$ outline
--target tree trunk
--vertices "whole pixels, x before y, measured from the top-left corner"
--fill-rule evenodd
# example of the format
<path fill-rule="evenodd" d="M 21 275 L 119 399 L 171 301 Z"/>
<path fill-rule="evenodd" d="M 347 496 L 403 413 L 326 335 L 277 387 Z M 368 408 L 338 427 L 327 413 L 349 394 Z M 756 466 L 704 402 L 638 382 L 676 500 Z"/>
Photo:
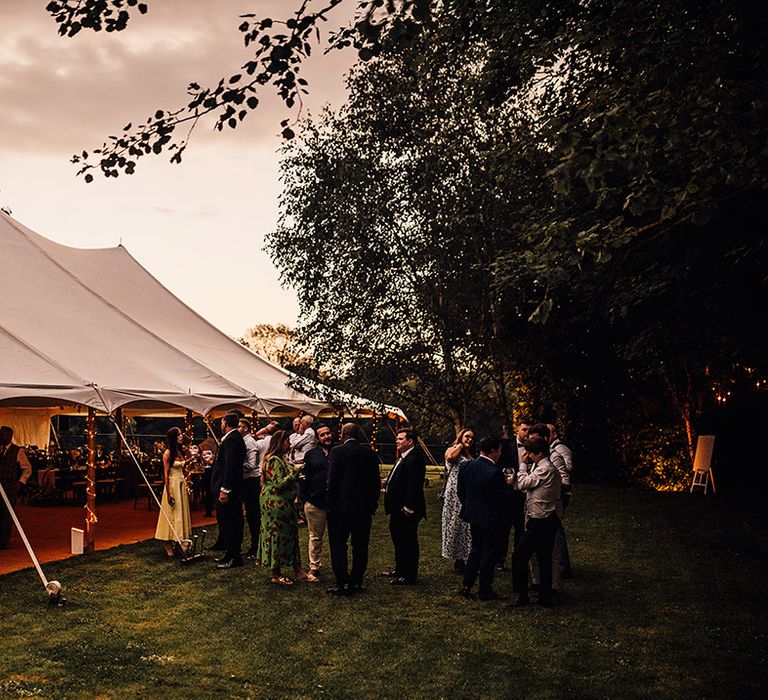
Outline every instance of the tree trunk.
<path fill-rule="evenodd" d="M 666 370 L 664 374 L 664 379 L 669 392 L 682 421 L 686 436 L 689 457 L 692 466 L 694 461 L 694 450 L 692 420 L 692 378 L 689 370 L 685 367 L 684 371 L 686 380 L 684 389 L 678 389 L 670 373 Z"/>

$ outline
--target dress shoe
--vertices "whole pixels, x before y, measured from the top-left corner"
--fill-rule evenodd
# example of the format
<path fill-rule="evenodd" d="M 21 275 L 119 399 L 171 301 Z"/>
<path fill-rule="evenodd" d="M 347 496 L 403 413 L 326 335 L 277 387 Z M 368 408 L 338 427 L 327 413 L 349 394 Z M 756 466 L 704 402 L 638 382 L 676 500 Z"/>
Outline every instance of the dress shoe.
<path fill-rule="evenodd" d="M 478 599 L 483 602 L 500 601 L 506 600 L 506 597 L 498 595 L 497 593 L 492 591 L 491 593 L 485 594 L 479 594 Z"/>
<path fill-rule="evenodd" d="M 225 554 L 225 555 L 220 556 L 213 559 L 214 563 L 222 563 L 228 561 L 229 561 L 229 557 Z"/>
<path fill-rule="evenodd" d="M 257 558 L 259 554 L 255 551 L 251 550 L 249 550 L 244 555 L 246 559 L 252 560 Z"/>
<path fill-rule="evenodd" d="M 242 559 L 231 559 L 217 565 L 217 569 L 229 569 L 236 568 L 244 566 L 244 563 Z"/>
<path fill-rule="evenodd" d="M 347 584 L 342 586 L 336 585 L 328 588 L 326 592 L 332 595 L 341 596 L 349 596 L 353 595 L 353 592 Z"/>
<path fill-rule="evenodd" d="M 390 583 L 392 585 L 415 585 L 417 580 L 413 579 L 408 579 L 404 577 L 398 577 L 391 580 Z"/>
<path fill-rule="evenodd" d="M 456 593 L 459 595 L 463 597 L 468 598 L 472 597 L 472 595 L 471 588 L 467 586 L 462 586 L 462 588 Z"/>
<path fill-rule="evenodd" d="M 382 573 L 380 575 L 384 577 L 399 577 L 399 576 L 398 572 L 394 570 L 389 571 L 380 572 Z"/>
<path fill-rule="evenodd" d="M 361 585 L 363 584 L 350 584 L 349 586 L 349 590 L 350 590 L 352 594 L 359 594 L 365 591 L 365 588 Z"/>
<path fill-rule="evenodd" d="M 508 604 L 508 607 L 513 608 L 520 608 L 528 606 L 530 604 L 530 600 L 528 598 L 518 597 L 518 599 Z"/>
<path fill-rule="evenodd" d="M 495 571 L 498 572 L 504 572 L 508 571 L 508 569 L 504 562 L 497 564 L 495 567 Z"/>

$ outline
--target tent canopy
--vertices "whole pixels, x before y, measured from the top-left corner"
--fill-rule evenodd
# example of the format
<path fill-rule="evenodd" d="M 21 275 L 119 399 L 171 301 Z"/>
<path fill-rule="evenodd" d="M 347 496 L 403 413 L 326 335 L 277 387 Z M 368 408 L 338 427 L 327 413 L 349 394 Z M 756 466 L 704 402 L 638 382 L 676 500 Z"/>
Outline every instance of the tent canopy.
<path fill-rule="evenodd" d="M 255 354 L 216 329 L 166 289 L 121 247 L 89 250 L 69 248 L 39 236 L 0 211 L 0 246 L 4 263 L 0 281 L 0 405 L 56 406 L 58 402 L 73 402 L 109 413 L 120 407 L 163 404 L 182 407 L 204 414 L 221 405 L 238 405 L 264 413 L 319 413 L 332 407 L 327 403 L 315 400 L 287 385 L 292 375 Z"/>

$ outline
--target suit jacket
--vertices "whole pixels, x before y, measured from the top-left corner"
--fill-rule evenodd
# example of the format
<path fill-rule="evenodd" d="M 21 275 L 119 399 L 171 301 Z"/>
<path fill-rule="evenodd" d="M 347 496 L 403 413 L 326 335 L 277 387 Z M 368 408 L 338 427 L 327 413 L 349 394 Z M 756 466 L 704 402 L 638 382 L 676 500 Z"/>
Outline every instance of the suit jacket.
<path fill-rule="evenodd" d="M 318 446 L 307 452 L 304 459 L 304 463 L 299 480 L 301 499 L 321 509 L 326 509 L 326 495 L 328 478 L 329 454 L 327 455 L 322 447 Z"/>
<path fill-rule="evenodd" d="M 475 460 L 463 462 L 460 466 L 457 489 L 459 499 L 461 503 L 460 518 L 466 522 L 479 527 L 495 527 L 501 525 L 505 510 L 505 492 L 506 482 L 501 468 L 485 457 L 479 457 Z"/>
<path fill-rule="evenodd" d="M 519 465 L 519 454 L 517 446 L 517 439 L 515 437 L 511 439 L 505 438 L 501 440 L 502 446 L 501 454 L 497 464 L 502 469 L 510 468 L 517 472 Z"/>
<path fill-rule="evenodd" d="M 399 512 L 404 507 L 411 509 L 416 517 L 426 518 L 426 506 L 424 492 L 424 485 L 426 470 L 424 455 L 419 447 L 414 447 L 390 474 L 385 489 L 384 504 L 386 514 Z"/>
<path fill-rule="evenodd" d="M 381 480 L 378 460 L 373 450 L 360 444 L 358 440 L 350 439 L 343 444 L 332 448 L 329 454 L 326 502 L 326 507 L 331 515 L 372 516 L 377 507 L 381 488 Z"/>
<path fill-rule="evenodd" d="M 212 470 L 211 479 L 211 494 L 217 497 L 221 488 L 227 489 L 237 497 L 242 493 L 243 469 L 246 453 L 246 448 L 242 435 L 235 429 L 226 434 L 220 445 Z"/>

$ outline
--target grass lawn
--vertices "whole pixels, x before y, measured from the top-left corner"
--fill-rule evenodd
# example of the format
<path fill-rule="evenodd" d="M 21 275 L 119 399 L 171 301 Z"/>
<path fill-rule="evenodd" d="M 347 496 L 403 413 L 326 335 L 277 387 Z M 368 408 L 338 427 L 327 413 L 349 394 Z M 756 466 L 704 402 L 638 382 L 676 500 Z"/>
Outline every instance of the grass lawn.
<path fill-rule="evenodd" d="M 455 595 L 459 581 L 439 554 L 440 520 L 434 487 L 428 490 L 429 520 L 421 527 L 421 586 L 410 588 L 392 587 L 375 574 L 391 566 L 391 546 L 383 512 L 375 517 L 367 593 L 343 600 L 324 594 L 326 582 L 281 589 L 269 584 L 267 572 L 251 564 L 233 571 L 217 572 L 209 560 L 186 567 L 164 558 L 155 542 L 126 546 L 47 566 L 46 575 L 65 584 L 68 604 L 51 609 L 32 569 L 0 577 L 0 697 L 315 697 L 349 698 L 608 697 L 766 697 L 766 623 L 768 530 L 765 505 L 744 512 L 719 498 L 581 485 L 567 514 L 576 579 L 567 581 L 561 605 L 553 609 L 510 610 L 499 604 L 465 600 Z M 495 587 L 502 594 L 510 594 L 510 576 L 502 574 Z"/>

